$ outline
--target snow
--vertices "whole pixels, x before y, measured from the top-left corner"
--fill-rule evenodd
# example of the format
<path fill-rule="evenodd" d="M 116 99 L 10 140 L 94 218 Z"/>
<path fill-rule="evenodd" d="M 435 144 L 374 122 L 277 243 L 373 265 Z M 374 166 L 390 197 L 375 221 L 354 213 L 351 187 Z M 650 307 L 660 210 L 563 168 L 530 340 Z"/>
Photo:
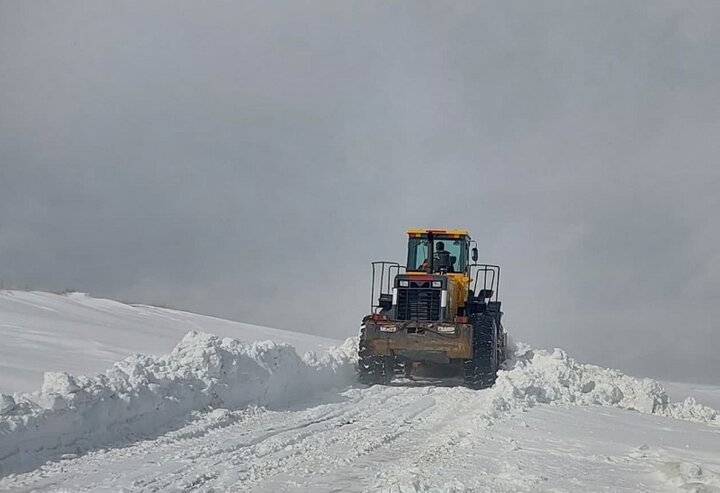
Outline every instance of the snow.
<path fill-rule="evenodd" d="M 703 423 L 720 423 L 720 416 L 717 410 L 699 403 L 691 396 L 680 402 L 671 402 L 662 384 L 652 379 L 631 377 L 617 370 L 579 363 L 558 348 L 552 351 L 535 350 L 524 344 L 519 344 L 507 364 L 507 371 L 500 372 L 495 386 L 490 390 L 492 402 L 488 414 L 493 417 L 498 411 L 503 412 L 509 409 L 526 408 L 539 404 L 572 405 L 596 405 L 622 408 L 648 414 L 654 414 Z"/>
<path fill-rule="evenodd" d="M 97 376 L 79 376 L 66 372 L 47 372 L 39 391 L 0 395 L 0 491 L 383 491 L 505 491 L 720 491 L 720 388 L 674 383 L 664 385 L 652 379 L 631 377 L 615 370 L 579 363 L 560 349 L 540 350 L 518 343 L 494 387 L 479 391 L 418 381 L 401 381 L 389 386 L 366 387 L 355 384 L 355 340 L 350 339 L 335 349 L 300 356 L 291 345 L 269 341 L 244 341 L 191 330 L 164 356 L 130 355 Z"/>
<path fill-rule="evenodd" d="M 93 377 L 75 376 L 62 372 L 46 372 L 41 391 L 33 393 L 16 393 L 12 396 L 3 395 L 4 409 L 0 418 L 0 472 L 29 469 L 48 458 L 120 442 L 168 429 L 192 411 L 222 408 L 238 409 L 252 404 L 273 407 L 286 407 L 323 391 L 350 384 L 354 379 L 355 345 L 351 343 L 329 352 L 319 359 L 310 354 L 304 361 L 291 346 L 268 341 L 248 343 L 197 332 L 189 332 L 169 355 L 160 357 L 136 355 L 117 363 L 103 374 Z"/>
<path fill-rule="evenodd" d="M 186 333 L 193 330 L 250 341 L 265 340 L 288 343 L 302 352 L 319 351 L 337 345 L 340 341 L 311 335 L 246 324 L 174 310 L 142 305 L 130 305 L 111 300 L 94 298 L 82 293 L 71 293 L 64 295 L 40 292 L 0 291 L 0 393 L 37 389 L 43 380 L 43 373 L 48 370 L 70 372 L 76 374 L 93 374 L 103 371 L 115 362 L 135 353 L 162 355 L 169 352 Z"/>
<path fill-rule="evenodd" d="M 668 395 L 672 400 L 679 400 L 690 397 L 701 403 L 720 410 L 720 387 L 700 384 L 694 384 L 674 382 L 663 382 L 663 387 L 665 388 Z"/>

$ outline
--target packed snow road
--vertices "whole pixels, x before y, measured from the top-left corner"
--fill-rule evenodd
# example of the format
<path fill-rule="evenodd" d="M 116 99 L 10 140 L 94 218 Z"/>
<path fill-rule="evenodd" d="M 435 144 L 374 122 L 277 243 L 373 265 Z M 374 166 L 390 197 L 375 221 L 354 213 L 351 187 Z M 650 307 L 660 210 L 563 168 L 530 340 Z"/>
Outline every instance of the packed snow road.
<path fill-rule="evenodd" d="M 696 491 L 718 491 L 718 427 L 615 409 L 540 407 L 496 421 L 484 413 L 493 392 L 431 386 L 406 386 L 351 388 L 336 394 L 324 394 L 311 405 L 281 410 L 253 408 L 237 411 L 220 409 L 198 415 L 192 423 L 156 438 L 124 447 L 91 452 L 80 457 L 51 462 L 34 471 L 0 480 L 0 491 L 284 491 L 481 491 L 504 492 L 537 491 L 672 491 L 694 485 Z"/>

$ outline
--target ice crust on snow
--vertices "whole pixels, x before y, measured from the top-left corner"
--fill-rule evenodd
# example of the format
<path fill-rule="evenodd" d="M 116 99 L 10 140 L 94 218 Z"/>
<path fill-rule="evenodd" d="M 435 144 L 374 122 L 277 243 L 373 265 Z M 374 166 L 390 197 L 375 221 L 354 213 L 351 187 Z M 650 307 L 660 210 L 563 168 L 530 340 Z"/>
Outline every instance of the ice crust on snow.
<path fill-rule="evenodd" d="M 320 355 L 309 353 L 301 358 L 291 346 L 268 341 L 249 343 L 199 332 L 189 332 L 169 355 L 159 357 L 136 355 L 114 364 L 105 374 L 89 377 L 57 372 L 46 372 L 41 390 L 31 394 L 0 395 L 0 475 L 31 469 L 46 460 L 70 453 L 75 454 L 99 447 L 125 443 L 168 430 L 194 411 L 217 409 L 240 409 L 251 405 L 285 407 L 302 402 L 322 392 L 345 387 L 355 382 L 357 339 L 349 339 L 341 346 Z M 671 404 L 662 385 L 655 380 L 630 377 L 618 371 L 579 363 L 558 348 L 552 351 L 534 350 L 520 343 L 515 349 L 493 388 L 477 392 L 478 404 L 474 418 L 490 421 L 539 404 L 609 406 L 708 424 L 720 424 L 718 411 L 689 399 Z"/>

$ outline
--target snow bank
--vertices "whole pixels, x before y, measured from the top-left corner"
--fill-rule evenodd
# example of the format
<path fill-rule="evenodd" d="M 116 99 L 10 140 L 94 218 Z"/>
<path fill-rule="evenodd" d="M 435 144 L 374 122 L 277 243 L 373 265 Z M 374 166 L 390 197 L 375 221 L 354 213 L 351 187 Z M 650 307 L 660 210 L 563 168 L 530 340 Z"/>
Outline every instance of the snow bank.
<path fill-rule="evenodd" d="M 30 394 L 0 395 L 0 475 L 32 468 L 52 457 L 78 453 L 110 444 L 117 445 L 167 430 L 182 421 L 190 411 L 213 408 L 238 408 L 254 404 L 266 406 L 284 406 L 300 402 L 322 391 L 347 385 L 355 380 L 356 345 L 352 339 L 319 357 L 311 352 L 302 359 L 292 346 L 267 341 L 248 343 L 198 332 L 189 332 L 169 355 L 158 357 L 135 355 L 115 364 L 105 374 L 92 377 L 78 376 L 57 372 L 46 372 L 41 391 Z"/>
<path fill-rule="evenodd" d="M 101 447 L 122 445 L 146 437 L 156 436 L 185 423 L 190 412 L 212 409 L 238 409 L 253 405 L 281 407 L 302 403 L 324 391 L 351 385 L 356 381 L 356 339 L 349 339 L 341 346 L 320 355 L 309 353 L 301 358 L 291 346 L 268 341 L 248 343 L 198 332 L 189 332 L 169 355 L 158 357 L 135 355 L 117 363 L 104 374 L 93 377 L 75 376 L 60 372 L 46 373 L 41 391 L 30 394 L 0 395 L 0 475 L 32 469 L 48 459 L 81 453 Z M 718 411 L 689 399 L 671 404 L 662 385 L 655 380 L 634 378 L 614 370 L 578 363 L 561 350 L 533 350 L 522 343 L 514 351 L 493 388 L 477 392 L 476 416 L 491 422 L 512 412 L 540 404 L 609 406 L 708 424 L 720 424 Z"/>
<path fill-rule="evenodd" d="M 563 405 L 598 405 L 615 407 L 696 422 L 720 425 L 720 414 L 716 409 L 697 403 L 691 396 L 680 403 L 671 403 L 662 385 L 655 380 L 628 376 L 617 370 L 603 368 L 598 366 L 578 363 L 561 349 L 551 351 L 535 350 L 521 343 L 514 350 L 511 358 L 506 364 L 506 370 L 499 373 L 495 386 L 488 391 L 488 397 L 484 404 L 487 418 L 497 417 L 510 410 L 532 407 L 540 403 Z"/>

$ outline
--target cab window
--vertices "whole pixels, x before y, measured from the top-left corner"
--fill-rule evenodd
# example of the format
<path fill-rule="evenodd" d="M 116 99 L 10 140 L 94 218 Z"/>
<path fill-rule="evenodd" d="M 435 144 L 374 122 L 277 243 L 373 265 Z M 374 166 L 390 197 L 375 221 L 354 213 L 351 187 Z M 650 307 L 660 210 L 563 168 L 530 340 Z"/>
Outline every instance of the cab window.
<path fill-rule="evenodd" d="M 439 271 L 441 257 L 448 260 L 448 272 L 464 272 L 466 267 L 467 247 L 465 239 L 441 238 L 434 238 L 434 268 Z M 428 257 L 429 249 L 429 240 L 426 238 L 411 238 L 409 241 L 407 271 L 423 271 L 427 272 L 429 268 L 429 261 Z"/>
<path fill-rule="evenodd" d="M 424 271 L 428 269 L 424 265 L 428 256 L 429 248 L 428 239 L 418 239 L 412 238 L 409 242 L 407 270 L 410 271 Z"/>

